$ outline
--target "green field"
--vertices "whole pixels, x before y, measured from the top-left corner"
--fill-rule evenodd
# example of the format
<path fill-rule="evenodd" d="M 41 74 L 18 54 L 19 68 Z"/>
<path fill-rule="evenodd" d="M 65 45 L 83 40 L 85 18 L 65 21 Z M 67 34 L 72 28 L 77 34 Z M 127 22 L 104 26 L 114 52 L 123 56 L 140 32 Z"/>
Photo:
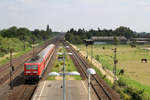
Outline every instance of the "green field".
<path fill-rule="evenodd" d="M 139 45 L 135 48 L 132 48 L 128 45 L 118 45 L 117 48 L 117 57 L 118 61 L 117 68 L 117 76 L 122 78 L 121 83 L 122 81 L 127 85 L 125 86 L 129 87 L 127 86 L 138 89 L 136 90 L 140 90 L 144 89 L 145 94 L 149 96 L 150 98 L 150 76 L 150 51 L 142 49 L 148 47 L 147 45 Z M 115 46 L 110 44 L 106 44 L 108 45 L 94 45 L 93 48 L 93 55 L 95 59 L 99 61 L 102 65 L 104 67 L 112 71 L 113 69 L 113 61 L 114 53 L 112 49 L 116 47 Z M 80 50 L 86 52 L 86 49 L 85 45 L 76 45 L 79 49 Z M 118 75 L 120 69 L 124 69 L 125 70 L 125 74 L 120 76 L 121 75 Z M 141 63 L 141 59 L 143 58 L 146 58 L 148 61 L 148 63 Z M 91 46 L 89 46 L 88 49 L 88 54 L 91 55 Z M 105 47 L 105 49 L 102 48 Z M 126 90 L 121 90 L 124 91 Z M 146 100 L 148 99 L 143 99 Z"/>
<path fill-rule="evenodd" d="M 124 69 L 125 70 L 125 74 L 131 78 L 136 80 L 144 84 L 149 85 L 150 81 L 150 51 L 146 50 L 139 49 L 142 48 L 146 47 L 144 46 L 139 46 L 136 48 L 132 48 L 128 45 L 118 45 L 117 48 L 117 55 L 118 63 L 117 67 L 120 69 Z M 95 59 L 97 59 L 98 56 L 99 58 L 99 60 L 102 64 L 105 67 L 111 70 L 113 69 L 113 60 L 114 54 L 112 49 L 116 46 L 112 45 L 94 45 L 93 54 Z M 84 45 L 77 45 L 78 48 L 80 48 L 80 50 L 86 51 L 86 49 Z M 146 58 L 148 59 L 148 63 L 141 63 L 141 58 Z M 91 50 L 90 45 L 88 49 L 89 55 L 91 54 Z M 102 49 L 102 47 L 105 47 L 105 50 Z"/>

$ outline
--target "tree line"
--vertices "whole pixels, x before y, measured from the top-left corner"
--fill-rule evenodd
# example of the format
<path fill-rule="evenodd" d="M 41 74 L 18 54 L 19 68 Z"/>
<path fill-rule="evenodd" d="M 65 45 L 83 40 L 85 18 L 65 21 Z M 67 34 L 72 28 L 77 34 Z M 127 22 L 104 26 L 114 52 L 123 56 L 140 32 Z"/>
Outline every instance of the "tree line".
<path fill-rule="evenodd" d="M 48 38 L 54 34 L 50 28 L 49 29 L 49 25 L 47 25 L 47 29 L 46 30 L 42 30 L 36 29 L 32 31 L 27 28 L 23 27 L 18 28 L 15 26 L 13 26 L 7 29 L 0 30 L 0 56 L 5 56 L 3 55 L 9 53 L 9 49 L 13 49 L 14 51 L 18 51 L 22 50 L 26 47 L 31 47 L 31 45 L 34 41 L 34 43 L 39 43 L 41 41 L 47 40 Z"/>
<path fill-rule="evenodd" d="M 84 29 L 79 29 L 77 30 L 73 29 L 73 28 L 68 31 L 67 32 L 65 36 L 65 39 L 70 42 L 74 44 L 78 44 L 83 43 L 83 40 L 86 39 L 91 39 L 92 36 L 115 36 L 113 37 L 119 36 L 123 36 L 127 38 L 128 39 L 130 39 L 134 37 L 138 37 L 137 36 L 136 32 L 132 31 L 130 28 L 122 26 L 118 27 L 118 28 L 114 30 L 110 29 L 110 30 L 105 29 L 101 30 L 99 27 L 97 30 L 92 29 L 88 31 Z"/>

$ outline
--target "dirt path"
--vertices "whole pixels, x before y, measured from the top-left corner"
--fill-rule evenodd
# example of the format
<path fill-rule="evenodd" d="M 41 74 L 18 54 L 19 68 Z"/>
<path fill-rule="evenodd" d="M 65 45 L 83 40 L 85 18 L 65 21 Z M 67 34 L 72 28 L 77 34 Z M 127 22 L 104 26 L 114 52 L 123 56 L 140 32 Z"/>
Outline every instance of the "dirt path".
<path fill-rule="evenodd" d="M 149 50 L 150 50 L 150 47 L 146 47 L 148 48 L 144 48 L 142 49 Z"/>

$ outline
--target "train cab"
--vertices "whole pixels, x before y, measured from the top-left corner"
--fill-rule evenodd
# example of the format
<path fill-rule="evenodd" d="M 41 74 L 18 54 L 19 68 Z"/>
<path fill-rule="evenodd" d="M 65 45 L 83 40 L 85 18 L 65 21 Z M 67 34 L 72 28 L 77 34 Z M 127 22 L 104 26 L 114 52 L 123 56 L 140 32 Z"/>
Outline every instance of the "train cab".
<path fill-rule="evenodd" d="M 52 44 L 48 46 L 38 54 L 30 59 L 26 62 L 24 64 L 24 74 L 25 80 L 39 80 L 42 76 L 44 72 L 46 69 L 48 63 L 54 51 L 55 47 L 56 46 Z"/>
<path fill-rule="evenodd" d="M 24 75 L 27 81 L 28 80 L 35 79 L 39 79 L 39 66 L 41 66 L 37 63 L 38 64 L 34 63 L 36 64 L 30 63 L 25 63 L 24 66 Z"/>

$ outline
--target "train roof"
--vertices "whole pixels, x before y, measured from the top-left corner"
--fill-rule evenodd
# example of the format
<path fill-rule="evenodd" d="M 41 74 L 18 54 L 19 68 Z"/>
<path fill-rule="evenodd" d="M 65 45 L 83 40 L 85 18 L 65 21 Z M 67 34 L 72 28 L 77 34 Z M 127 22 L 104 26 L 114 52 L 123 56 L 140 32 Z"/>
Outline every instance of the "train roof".
<path fill-rule="evenodd" d="M 25 63 L 38 63 L 42 62 L 44 57 L 46 56 L 50 49 L 54 47 L 54 44 L 51 44 L 49 45 L 44 49 L 37 55 L 34 57 L 33 57 L 28 61 Z"/>

